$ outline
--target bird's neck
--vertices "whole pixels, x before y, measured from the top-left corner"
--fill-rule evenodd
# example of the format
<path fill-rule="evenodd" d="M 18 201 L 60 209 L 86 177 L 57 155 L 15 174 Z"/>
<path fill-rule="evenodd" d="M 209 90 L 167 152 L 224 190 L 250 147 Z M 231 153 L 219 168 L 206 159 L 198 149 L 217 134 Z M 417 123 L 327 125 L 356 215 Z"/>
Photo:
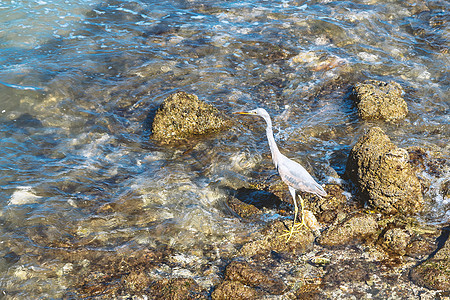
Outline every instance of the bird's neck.
<path fill-rule="evenodd" d="M 278 167 L 277 164 L 278 159 L 276 159 L 280 156 L 280 152 L 275 141 L 273 132 L 271 124 L 268 124 L 267 128 L 266 126 L 266 132 L 268 141 L 272 156 L 272 159 L 276 167 Z"/>

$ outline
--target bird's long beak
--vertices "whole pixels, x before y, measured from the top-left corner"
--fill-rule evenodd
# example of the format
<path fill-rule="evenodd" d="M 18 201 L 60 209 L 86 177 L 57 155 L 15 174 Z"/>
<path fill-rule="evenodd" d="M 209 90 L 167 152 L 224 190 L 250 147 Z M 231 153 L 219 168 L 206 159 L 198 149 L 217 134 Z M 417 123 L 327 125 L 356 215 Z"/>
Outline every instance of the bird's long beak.
<path fill-rule="evenodd" d="M 233 114 L 241 114 L 248 115 L 252 115 L 255 113 L 248 112 L 242 111 L 244 112 L 233 112 Z"/>

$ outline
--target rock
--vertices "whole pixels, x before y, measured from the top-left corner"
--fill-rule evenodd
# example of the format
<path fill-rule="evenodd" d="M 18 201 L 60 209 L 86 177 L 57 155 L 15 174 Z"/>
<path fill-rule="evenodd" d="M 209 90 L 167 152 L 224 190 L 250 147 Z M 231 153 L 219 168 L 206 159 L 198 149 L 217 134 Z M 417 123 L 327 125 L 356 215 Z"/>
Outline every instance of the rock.
<path fill-rule="evenodd" d="M 225 274 L 225 278 L 230 281 L 237 281 L 251 287 L 260 288 L 266 291 L 271 294 L 282 294 L 286 287 L 283 282 L 279 279 L 272 278 L 268 273 L 261 270 L 254 266 L 252 266 L 246 262 L 237 261 L 233 261 L 226 267 Z"/>
<path fill-rule="evenodd" d="M 415 239 L 410 242 L 407 246 L 405 250 L 407 256 L 419 259 L 421 259 L 429 255 L 434 251 L 436 250 L 436 245 L 433 243 L 429 241 L 422 239 Z"/>
<path fill-rule="evenodd" d="M 295 299 L 304 300 L 315 300 L 326 299 L 326 296 L 322 293 L 322 289 L 321 285 L 317 284 L 307 284 L 302 286 L 297 290 L 295 292 Z"/>
<path fill-rule="evenodd" d="M 444 198 L 450 198 L 450 180 L 448 180 L 441 185 L 442 194 Z"/>
<path fill-rule="evenodd" d="M 412 269 L 410 274 L 412 279 L 415 283 L 419 285 L 424 286 L 430 289 L 441 290 L 450 290 L 450 239 L 447 239 L 443 247 L 432 257 L 416 267 Z"/>
<path fill-rule="evenodd" d="M 319 244 L 326 246 L 338 246 L 345 245 L 361 241 L 366 239 L 376 234 L 378 229 L 378 225 L 376 221 L 374 216 L 366 214 L 358 214 L 348 218 L 341 223 L 333 225 L 323 232 L 321 236 L 318 239 Z"/>
<path fill-rule="evenodd" d="M 324 223 L 331 223 L 336 217 L 339 212 L 342 211 L 347 203 L 347 197 L 343 194 L 344 190 L 338 185 L 333 185 L 329 184 L 325 188 L 327 192 L 327 197 L 310 197 L 308 194 L 305 198 L 305 203 L 307 208 L 311 210 L 314 215 L 317 216 L 318 221 Z"/>
<path fill-rule="evenodd" d="M 134 270 L 129 273 L 125 275 L 121 278 L 121 283 L 126 290 L 130 292 L 139 293 L 143 292 L 150 285 L 151 281 L 151 280 L 148 275 L 144 272 L 140 271 L 134 271 Z"/>
<path fill-rule="evenodd" d="M 412 165 L 420 170 L 424 171 L 429 174 L 435 177 L 441 177 L 446 178 L 445 174 L 449 173 L 450 165 L 447 158 L 443 157 L 442 153 L 431 148 L 427 150 L 417 146 L 407 147 L 409 154 L 409 158 Z"/>
<path fill-rule="evenodd" d="M 346 261 L 341 261 L 337 264 L 329 265 L 326 269 L 326 273 L 324 277 L 324 282 L 331 284 L 340 284 L 346 282 L 354 282 L 369 281 L 370 275 L 376 273 L 380 267 L 378 263 L 374 262 L 369 262 L 358 260 L 348 260 Z"/>
<path fill-rule="evenodd" d="M 362 83 L 357 83 L 353 89 L 353 93 L 360 117 L 363 119 L 381 119 L 391 123 L 405 118 L 408 112 L 407 104 L 406 103 L 402 96 L 404 92 L 401 86 L 397 83 L 392 81 L 388 83 L 374 80 L 367 80 Z"/>
<path fill-rule="evenodd" d="M 197 96 L 192 94 L 188 94 L 184 92 L 178 92 L 167 97 L 158 109 L 154 118 L 152 126 L 152 138 L 162 144 L 169 144 L 175 142 L 185 142 L 193 137 L 223 130 L 231 125 L 230 121 L 223 116 L 215 107 L 211 105 L 199 100 Z"/>
<path fill-rule="evenodd" d="M 227 200 L 227 204 L 231 210 L 244 220 L 254 220 L 256 216 L 258 216 L 262 214 L 262 212 L 255 206 L 241 201 L 235 197 L 230 195 Z"/>
<path fill-rule="evenodd" d="M 362 198 L 369 203 L 370 206 L 386 214 L 402 213 L 403 214 L 413 214 L 421 210 L 423 205 L 422 188 L 419 180 L 415 174 L 409 162 L 409 157 L 408 153 L 405 149 L 399 148 L 391 142 L 389 138 L 378 126 L 367 131 L 358 141 L 352 149 L 349 155 L 346 168 L 346 176 L 352 180 L 361 191 Z"/>
<path fill-rule="evenodd" d="M 283 236 L 292 224 L 290 220 L 285 221 L 287 222 L 278 221 L 270 222 L 262 232 L 262 238 L 256 239 L 243 245 L 239 252 L 243 257 L 264 256 L 269 254 L 273 251 L 278 253 L 282 252 L 291 254 L 292 255 L 300 254 L 310 250 L 313 248 L 313 243 L 315 238 L 311 230 L 304 227 L 298 233 L 294 233 L 289 242 L 286 241 L 288 237 Z"/>
<path fill-rule="evenodd" d="M 158 281 L 151 285 L 149 289 L 153 299 L 181 300 L 184 299 L 207 299 L 207 295 L 206 291 L 202 290 L 198 284 L 194 280 L 190 278 L 175 278 L 173 279 L 163 279 Z"/>
<path fill-rule="evenodd" d="M 229 196 L 227 200 L 227 204 L 232 211 L 241 218 L 246 221 L 254 221 L 259 218 L 262 214 L 262 208 L 277 208 L 281 204 L 281 200 L 273 193 L 270 192 L 263 189 L 264 187 L 258 185 L 252 188 L 238 188 L 234 194 Z"/>
<path fill-rule="evenodd" d="M 411 238 L 410 234 L 405 230 L 398 228 L 391 228 L 393 229 L 389 229 L 384 233 L 383 238 L 383 245 L 389 250 L 393 252 L 397 255 L 405 255 L 406 253 L 406 249 Z"/>
<path fill-rule="evenodd" d="M 100 297 L 103 299 L 116 299 L 122 296 L 133 295 L 144 295 L 148 293 L 149 286 L 154 279 L 151 276 L 151 271 L 164 260 L 167 256 L 171 254 L 171 250 L 142 249 L 142 250 L 124 248 L 119 251 L 115 251 L 106 253 L 85 249 L 81 246 L 77 245 L 74 251 L 55 251 L 51 254 L 57 257 L 63 254 L 63 259 L 73 261 L 73 272 L 77 274 L 72 285 L 68 292 L 77 296 L 72 298 L 93 298 Z M 56 249 L 56 247 L 48 247 L 48 249 Z M 161 282 L 154 284 L 163 284 Z"/>
<path fill-rule="evenodd" d="M 218 285 L 214 291 L 212 292 L 211 297 L 214 300 L 225 300 L 232 299 L 247 300 L 258 299 L 262 297 L 262 291 L 249 287 L 237 281 L 224 281 Z"/>

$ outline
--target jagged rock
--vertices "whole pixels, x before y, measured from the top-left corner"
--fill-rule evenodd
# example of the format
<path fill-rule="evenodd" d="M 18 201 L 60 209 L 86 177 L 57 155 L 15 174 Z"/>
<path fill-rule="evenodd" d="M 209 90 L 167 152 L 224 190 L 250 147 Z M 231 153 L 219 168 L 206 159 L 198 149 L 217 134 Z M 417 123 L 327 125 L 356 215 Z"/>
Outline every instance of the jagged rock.
<path fill-rule="evenodd" d="M 152 126 L 152 138 L 162 144 L 170 144 L 174 142 L 185 142 L 193 137 L 220 131 L 230 126 L 230 121 L 223 116 L 215 107 L 211 105 L 199 100 L 197 96 L 192 94 L 188 94 L 184 92 L 178 92 L 167 97 L 158 109 L 154 118 Z"/>
<path fill-rule="evenodd" d="M 263 189 L 259 185 L 255 188 L 239 188 L 234 195 L 230 195 L 227 200 L 227 204 L 230 209 L 244 221 L 254 221 L 260 218 L 262 214 L 262 209 L 265 207 L 271 207 L 276 208 L 282 201 L 274 194 Z"/>
<path fill-rule="evenodd" d="M 381 266 L 376 262 L 369 262 L 361 260 L 348 260 L 346 261 L 340 261 L 339 264 L 332 264 L 326 267 L 326 273 L 324 277 L 324 282 L 331 284 L 339 284 L 353 282 L 369 281 L 370 275 L 375 272 Z"/>
<path fill-rule="evenodd" d="M 214 291 L 212 292 L 211 297 L 214 300 L 224 300 L 233 299 L 246 300 L 259 299 L 262 295 L 262 291 L 255 289 L 245 285 L 240 282 L 236 281 L 224 281 L 218 285 Z"/>
<path fill-rule="evenodd" d="M 251 204 L 246 203 L 240 200 L 233 196 L 229 196 L 227 200 L 227 204 L 234 213 L 235 213 L 244 220 L 252 220 L 256 218 L 254 217 L 261 215 L 262 213 L 257 207 Z"/>
<path fill-rule="evenodd" d="M 389 250 L 393 252 L 398 255 L 405 255 L 406 253 L 406 249 L 411 238 L 411 236 L 407 231 L 400 228 L 391 228 L 386 231 L 383 236 L 383 245 Z"/>
<path fill-rule="evenodd" d="M 324 223 L 331 223 L 335 219 L 339 212 L 341 212 L 344 210 L 347 203 L 347 199 L 341 186 L 335 184 L 333 185 L 329 184 L 325 188 L 327 192 L 327 197 L 316 197 L 318 196 L 311 197 L 308 195 L 306 195 L 305 200 L 306 207 L 316 216 L 319 222 Z"/>
<path fill-rule="evenodd" d="M 279 253 L 284 252 L 294 254 L 304 253 L 312 249 L 315 237 L 314 236 L 310 229 L 303 227 L 298 233 L 294 233 L 288 243 L 286 234 L 293 222 L 289 220 L 286 222 L 278 221 L 274 221 L 268 224 L 262 231 L 262 237 L 251 241 L 244 244 L 240 250 L 239 254 L 245 257 L 249 257 L 261 255 L 262 256 L 267 255 L 274 251 Z"/>
<path fill-rule="evenodd" d="M 169 299 L 173 300 L 192 299 L 207 299 L 206 291 L 202 290 L 198 284 L 194 280 L 190 278 L 175 278 L 173 279 L 163 279 L 156 282 L 151 285 L 149 289 L 154 299 Z"/>
<path fill-rule="evenodd" d="M 423 204 L 422 187 L 409 162 L 409 157 L 408 153 L 405 149 L 399 148 L 391 142 L 388 136 L 379 128 L 375 127 L 367 131 L 358 141 L 352 149 L 347 162 L 346 171 L 346 175 L 355 183 L 362 193 L 363 200 L 368 201 L 370 206 L 386 214 L 396 213 L 411 214 L 415 213 L 421 210 Z"/>
<path fill-rule="evenodd" d="M 346 219 L 342 222 L 331 226 L 326 230 L 322 234 L 318 239 L 319 243 L 324 246 L 340 246 L 362 241 L 376 234 L 378 229 L 378 225 L 376 221 L 374 216 L 366 214 L 357 214 Z"/>
<path fill-rule="evenodd" d="M 297 290 L 295 292 L 296 299 L 301 300 L 317 300 L 326 299 L 326 296 L 323 294 L 321 285 L 317 284 L 306 284 L 302 286 Z"/>
<path fill-rule="evenodd" d="M 360 117 L 363 119 L 381 119 L 390 122 L 395 122 L 406 117 L 408 110 L 407 105 L 402 96 L 404 92 L 401 86 L 397 83 L 392 81 L 387 83 L 385 82 L 373 80 L 367 80 L 362 83 L 358 83 L 354 86 L 353 93 Z"/>
<path fill-rule="evenodd" d="M 418 284 L 426 287 L 431 289 L 440 290 L 450 290 L 450 239 L 447 239 L 443 247 L 431 258 L 416 267 L 412 269 L 410 274 L 413 281 Z"/>
<path fill-rule="evenodd" d="M 436 245 L 433 243 L 427 240 L 423 239 L 415 239 L 410 242 L 405 249 L 406 255 L 414 258 L 421 259 L 429 255 L 434 251 L 436 250 Z"/>
<path fill-rule="evenodd" d="M 225 278 L 230 281 L 238 281 L 246 285 L 251 287 L 260 288 L 267 292 L 271 294 L 282 294 L 286 287 L 280 279 L 272 278 L 268 272 L 265 272 L 254 266 L 251 266 L 249 263 L 240 261 L 232 261 L 226 268 L 225 274 Z"/>

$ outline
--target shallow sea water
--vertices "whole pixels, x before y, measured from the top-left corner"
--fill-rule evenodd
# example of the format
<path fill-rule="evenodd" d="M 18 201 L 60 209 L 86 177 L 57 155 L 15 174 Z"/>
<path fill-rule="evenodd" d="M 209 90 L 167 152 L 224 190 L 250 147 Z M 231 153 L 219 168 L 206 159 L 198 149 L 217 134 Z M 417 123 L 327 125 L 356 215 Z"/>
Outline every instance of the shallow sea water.
<path fill-rule="evenodd" d="M 428 150 L 431 155 L 450 160 L 449 73 L 450 4 L 446 1 L 205 1 L 70 1 L 43 0 L 39 1 L 1 1 L 0 9 L 0 191 L 0 291 L 9 298 L 59 298 L 70 288 L 77 274 L 66 258 L 54 254 L 76 247 L 102 252 L 164 247 L 174 248 L 173 260 L 189 265 L 196 261 L 209 266 L 210 271 L 192 269 L 160 270 L 159 276 L 193 276 L 204 287 L 211 287 L 217 278 L 216 269 L 222 259 L 235 252 L 250 233 L 263 224 L 241 223 L 225 205 L 227 196 L 256 178 L 276 174 L 272 166 L 262 121 L 239 117 L 232 129 L 181 147 L 161 147 L 151 141 L 149 124 L 153 113 L 168 95 L 180 90 L 192 93 L 225 112 L 264 107 L 272 116 L 277 140 L 284 153 L 300 162 L 322 183 L 334 182 L 343 173 L 348 152 L 365 129 L 374 125 L 381 126 L 399 147 L 420 146 Z M 359 120 L 349 96 L 349 87 L 364 79 L 392 80 L 402 84 L 409 109 L 408 118 L 396 125 Z M 450 201 L 441 188 L 450 178 L 448 165 L 443 175 L 436 176 L 431 172 L 422 174 L 432 185 L 426 192 L 427 208 L 421 219 L 432 224 L 444 225 L 450 223 Z M 267 220 L 282 217 L 268 207 L 263 213 Z"/>

